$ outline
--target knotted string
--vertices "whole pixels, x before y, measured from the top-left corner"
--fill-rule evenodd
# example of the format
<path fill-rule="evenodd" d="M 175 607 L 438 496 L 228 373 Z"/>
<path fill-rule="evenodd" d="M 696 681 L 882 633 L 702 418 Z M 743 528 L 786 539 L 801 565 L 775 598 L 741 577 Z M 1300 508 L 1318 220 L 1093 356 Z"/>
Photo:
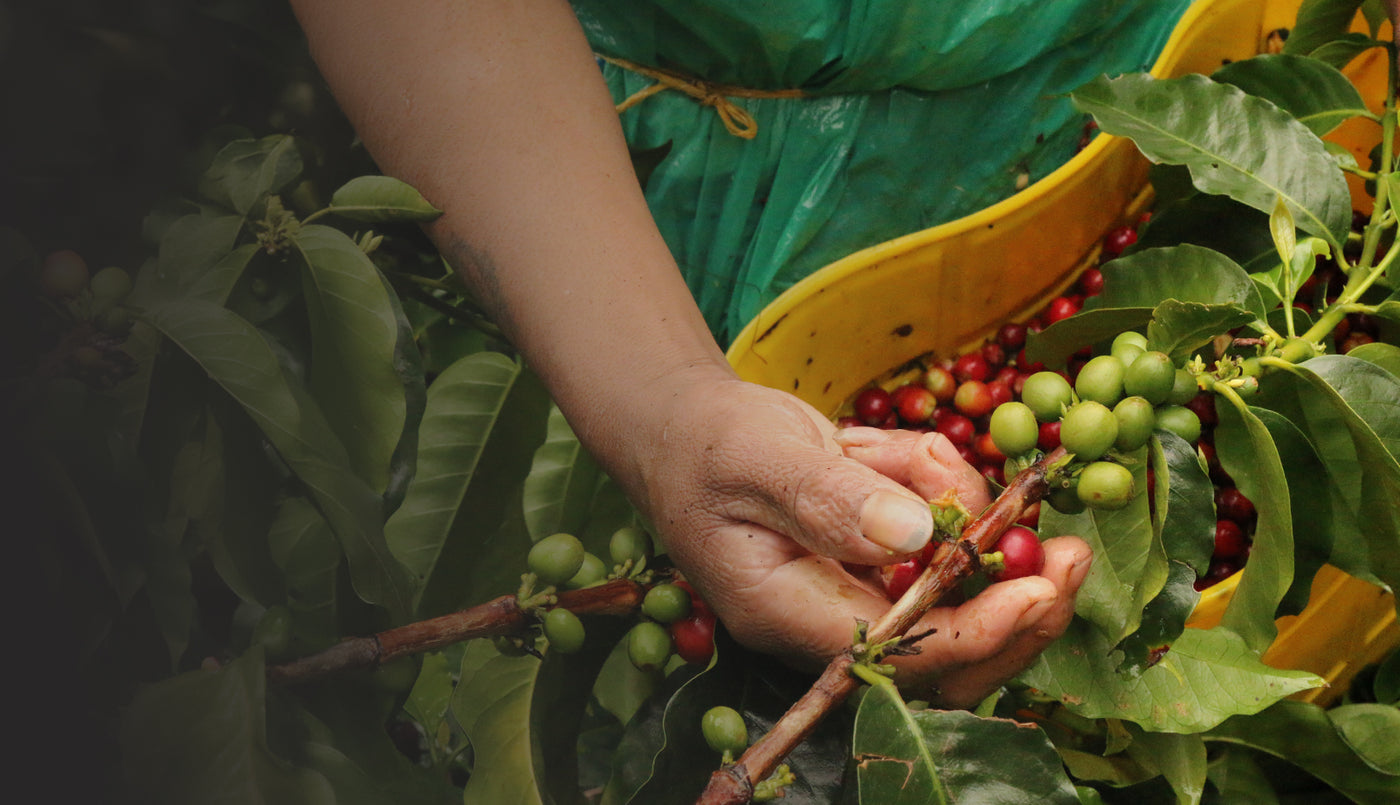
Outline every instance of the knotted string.
<path fill-rule="evenodd" d="M 703 105 L 713 108 L 728 132 L 743 139 L 754 139 L 758 132 L 758 123 L 745 109 L 732 101 L 730 97 L 755 98 L 792 98 L 803 97 L 804 93 L 798 89 L 760 90 L 714 83 L 665 70 L 645 66 L 623 59 L 599 55 L 602 60 L 652 79 L 657 82 L 634 93 L 616 106 L 617 113 L 621 113 L 651 96 L 668 89 L 679 90 Z"/>

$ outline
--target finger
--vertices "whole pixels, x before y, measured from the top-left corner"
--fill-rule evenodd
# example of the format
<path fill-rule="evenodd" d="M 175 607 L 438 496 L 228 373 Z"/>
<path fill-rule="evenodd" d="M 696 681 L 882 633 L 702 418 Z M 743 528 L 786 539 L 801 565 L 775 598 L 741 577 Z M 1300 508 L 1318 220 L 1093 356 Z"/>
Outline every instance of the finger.
<path fill-rule="evenodd" d="M 935 500 L 949 490 L 954 490 L 965 507 L 976 514 L 990 501 L 986 479 L 960 456 L 956 447 L 943 435 L 935 432 L 889 431 L 874 428 L 856 427 L 837 431 L 832 437 L 846 455 L 908 487 L 926 500 Z"/>
<path fill-rule="evenodd" d="M 1092 554 L 1088 546 L 1077 537 L 1058 537 L 1045 541 L 1046 563 L 1041 575 L 992 585 L 959 609 L 976 606 L 985 608 L 980 615 L 958 612 L 958 623 L 978 622 L 995 624 L 991 631 L 973 635 L 983 641 L 974 649 L 961 652 L 957 663 L 938 669 L 931 681 L 938 693 L 929 697 L 945 706 L 966 707 L 975 705 L 1007 680 L 1029 667 L 1046 647 L 1063 634 L 1073 618 L 1075 597 L 1091 566 Z M 1042 599 L 1046 586 L 1051 588 L 1050 595 Z M 1037 601 L 1028 605 L 1029 596 L 1037 597 Z M 1032 581 L 1032 585 L 1017 584 Z"/>

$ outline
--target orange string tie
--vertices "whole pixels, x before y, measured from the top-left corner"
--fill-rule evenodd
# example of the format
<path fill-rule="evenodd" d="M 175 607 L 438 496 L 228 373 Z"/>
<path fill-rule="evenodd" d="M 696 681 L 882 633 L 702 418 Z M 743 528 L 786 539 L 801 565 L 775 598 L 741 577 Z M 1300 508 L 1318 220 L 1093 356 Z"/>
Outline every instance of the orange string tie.
<path fill-rule="evenodd" d="M 759 90 L 718 84 L 660 69 L 648 67 L 623 59 L 599 55 L 605 61 L 652 79 L 657 82 L 634 93 L 615 107 L 619 114 L 657 93 L 670 89 L 678 90 L 705 106 L 713 108 L 728 132 L 743 139 L 754 139 L 758 132 L 758 122 L 741 106 L 732 101 L 730 97 L 769 98 L 788 98 L 803 97 L 804 93 L 799 89 Z"/>

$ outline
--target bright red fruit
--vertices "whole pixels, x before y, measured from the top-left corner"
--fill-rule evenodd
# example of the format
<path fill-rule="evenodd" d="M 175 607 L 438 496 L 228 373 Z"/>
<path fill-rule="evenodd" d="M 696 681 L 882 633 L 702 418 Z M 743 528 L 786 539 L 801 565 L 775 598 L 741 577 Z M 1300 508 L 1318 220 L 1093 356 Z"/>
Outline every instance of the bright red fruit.
<path fill-rule="evenodd" d="M 954 398 L 954 405 L 964 415 L 974 418 L 984 416 L 990 413 L 995 406 L 995 401 L 991 392 L 986 383 L 976 380 L 968 380 L 959 385 Z"/>
<path fill-rule="evenodd" d="M 1137 242 L 1138 236 L 1136 230 L 1130 226 L 1120 226 L 1108 232 L 1103 241 L 1103 259 L 1111 259 L 1120 255 L 1123 251 Z"/>
<path fill-rule="evenodd" d="M 958 384 L 956 379 L 949 369 L 939 366 L 932 366 L 927 369 L 923 379 L 925 387 L 929 389 L 940 403 L 950 402 L 953 398 Z"/>
<path fill-rule="evenodd" d="M 1215 498 L 1218 517 L 1231 520 L 1243 526 L 1248 524 L 1252 520 L 1256 513 L 1255 507 L 1251 500 L 1235 487 L 1225 487 L 1216 491 Z"/>
<path fill-rule="evenodd" d="M 989 368 L 989 375 L 996 370 L 1002 367 L 1006 362 L 1007 355 L 1003 347 L 995 341 L 991 341 L 983 344 L 979 351 Z"/>
<path fill-rule="evenodd" d="M 1044 320 L 1047 326 L 1072 316 L 1079 311 L 1079 303 L 1068 297 L 1062 296 L 1054 298 L 1047 306 L 1044 313 Z"/>
<path fill-rule="evenodd" d="M 1002 325 L 996 337 L 997 343 L 1008 353 L 1015 353 L 1023 347 L 1026 339 L 1027 329 L 1024 324 L 1009 322 Z"/>
<path fill-rule="evenodd" d="M 1006 457 L 997 446 L 989 433 L 983 432 L 976 435 L 972 444 L 975 453 L 985 463 L 994 463 L 999 467 L 1005 462 Z"/>
<path fill-rule="evenodd" d="M 1243 553 L 1247 543 L 1243 529 L 1235 521 L 1221 519 L 1216 524 L 1213 556 L 1221 558 L 1234 558 Z"/>
<path fill-rule="evenodd" d="M 713 643 L 716 620 L 712 614 L 704 613 L 696 613 L 689 617 L 673 622 L 670 626 L 670 631 L 677 654 L 688 663 L 698 665 L 708 663 L 715 647 Z"/>
<path fill-rule="evenodd" d="M 1046 452 L 1050 452 L 1061 444 L 1060 432 L 1061 426 L 1061 421 L 1057 421 L 1041 423 L 1039 427 L 1039 434 L 1037 443 L 1037 447 Z"/>
<path fill-rule="evenodd" d="M 985 381 L 992 371 L 985 357 L 979 352 L 971 352 L 961 356 L 955 361 L 952 371 L 955 378 L 961 383 L 969 381 Z"/>
<path fill-rule="evenodd" d="M 938 401 L 932 391 L 922 385 L 911 383 L 896 388 L 891 394 L 892 402 L 897 413 L 905 423 L 913 425 L 927 423 L 937 406 Z"/>
<path fill-rule="evenodd" d="M 904 562 L 880 567 L 879 576 L 887 596 L 892 602 L 901 598 L 924 569 L 924 564 L 917 559 L 912 559 Z"/>
<path fill-rule="evenodd" d="M 890 393 L 878 386 L 862 390 L 853 401 L 854 415 L 867 425 L 877 427 L 883 424 L 886 419 L 893 411 L 893 404 Z"/>
<path fill-rule="evenodd" d="M 974 424 L 968 417 L 956 413 L 944 415 L 939 419 L 936 426 L 937 432 L 941 433 L 955 445 L 970 445 L 976 433 Z"/>
<path fill-rule="evenodd" d="M 1043 547 L 1035 532 L 1022 526 L 1013 526 L 1005 532 L 995 545 L 994 550 L 1002 552 L 1004 567 L 1002 571 L 990 575 L 999 582 L 1039 574 L 1044 567 L 1045 556 Z"/>
<path fill-rule="evenodd" d="M 1104 284 L 1104 278 L 1101 270 L 1094 267 L 1088 267 L 1080 276 L 1077 282 L 1077 286 L 1082 294 L 1087 297 L 1095 296 L 1102 292 Z"/>

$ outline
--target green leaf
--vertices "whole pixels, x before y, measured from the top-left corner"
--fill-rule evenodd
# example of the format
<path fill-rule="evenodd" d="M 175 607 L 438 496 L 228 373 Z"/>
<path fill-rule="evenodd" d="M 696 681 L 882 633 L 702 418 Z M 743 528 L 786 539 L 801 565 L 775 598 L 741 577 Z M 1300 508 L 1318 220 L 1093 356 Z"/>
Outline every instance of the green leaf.
<path fill-rule="evenodd" d="M 1245 309 L 1262 318 L 1266 311 L 1250 277 L 1235 261 L 1215 250 L 1191 244 L 1142 250 L 1110 262 L 1104 266 L 1105 286 L 1102 293 L 1086 302 L 1086 309 L 1132 308 L 1136 307 L 1155 308 L 1165 299 L 1209 305 L 1231 305 Z"/>
<path fill-rule="evenodd" d="M 1380 367 L 1393 375 L 1400 377 L 1400 347 L 1379 342 L 1375 342 L 1358 346 L 1347 353 L 1347 357 L 1367 361 Z"/>
<path fill-rule="evenodd" d="M 1359 703 L 1339 706 L 1328 711 L 1328 716 L 1342 738 L 1360 758 L 1375 770 L 1394 777 L 1400 777 L 1400 744 L 1393 740 L 1394 736 L 1400 733 L 1400 710 L 1392 705 L 1373 703 Z"/>
<path fill-rule="evenodd" d="M 1167 353 L 1178 364 L 1193 354 L 1202 346 L 1211 342 L 1216 335 L 1256 322 L 1257 316 L 1248 310 L 1231 304 L 1215 305 L 1166 299 L 1153 310 L 1152 319 L 1147 328 L 1149 348 Z"/>
<path fill-rule="evenodd" d="M 1213 496 L 1214 487 L 1207 470 L 1194 445 L 1167 431 L 1157 430 L 1151 443 L 1151 456 L 1157 484 L 1155 526 L 1167 556 L 1173 560 L 1183 562 L 1200 574 L 1207 572 L 1214 542 L 1215 521 Z"/>
<path fill-rule="evenodd" d="M 1371 115 L 1359 92 L 1349 79 L 1333 66 L 1312 58 L 1285 53 L 1277 55 L 1264 55 L 1232 62 L 1215 71 L 1211 76 L 1214 80 L 1234 85 L 1247 93 L 1270 101 L 1293 116 L 1320 137 L 1328 133 L 1348 118 Z"/>
<path fill-rule="evenodd" d="M 268 530 L 267 541 L 274 560 L 282 570 L 287 592 L 287 604 L 294 617 L 293 649 L 302 654 L 328 646 L 340 637 L 338 626 L 338 580 L 342 554 L 329 524 L 311 501 L 303 497 L 289 497 L 281 500 L 276 516 Z M 311 645 L 298 645 L 303 636 L 311 641 Z"/>
<path fill-rule="evenodd" d="M 273 560 L 267 540 L 268 531 L 273 519 L 278 482 L 267 470 L 267 460 L 260 447 L 261 435 L 245 413 L 229 400 L 222 397 L 211 400 L 207 439 L 212 449 L 217 450 L 220 470 L 202 511 L 192 512 L 194 531 L 206 548 L 221 579 L 242 599 L 267 607 L 282 602 L 285 596 L 281 570 Z"/>
<path fill-rule="evenodd" d="M 436 220 L 443 212 L 432 206 L 415 188 L 406 183 L 388 176 L 368 175 L 352 179 L 333 193 L 328 211 L 352 220 L 364 222 L 426 221 Z"/>
<path fill-rule="evenodd" d="M 1151 319 L 1152 306 L 1124 306 L 1102 309 L 1087 309 L 1051 325 L 1040 332 L 1032 332 L 1027 335 L 1026 356 L 1028 361 L 1044 363 L 1049 366 L 1064 366 L 1066 358 L 1089 344 L 1107 341 L 1122 332 L 1139 329 Z M 1104 269 L 1106 276 L 1112 263 L 1108 263 Z"/>
<path fill-rule="evenodd" d="M 260 251 L 257 244 L 249 243 L 235 248 L 216 262 L 207 271 L 192 279 L 185 293 L 186 296 L 222 305 L 226 303 L 234 288 L 242 277 L 248 265 Z"/>
<path fill-rule="evenodd" d="M 437 377 L 427 391 L 425 411 L 419 429 L 418 467 L 401 506 L 389 517 L 385 527 L 386 538 L 394 552 L 420 580 L 426 580 L 436 564 L 488 440 L 504 407 L 508 394 L 523 370 L 516 362 L 498 353 L 476 353 L 459 360 Z"/>
<path fill-rule="evenodd" d="M 887 803 L 938 803 L 945 805 L 950 801 L 939 774 L 934 748 L 917 724 L 894 683 L 872 685 L 862 697 L 856 717 L 853 745 L 861 801 Z"/>
<path fill-rule="evenodd" d="M 1364 0 L 1304 0 L 1299 7 L 1295 23 L 1283 48 L 1284 53 L 1306 56 L 1323 45 L 1346 34 L 1350 28 Z"/>
<path fill-rule="evenodd" d="M 313 401 L 287 382 L 270 346 L 254 328 L 222 307 L 194 300 L 181 300 L 149 309 L 148 320 L 198 363 L 210 377 L 243 406 L 284 459 L 309 488 L 317 504 L 331 524 L 347 558 L 356 590 L 368 602 L 385 605 L 400 615 L 407 612 L 411 586 L 402 565 L 390 553 L 382 532 L 382 505 L 379 495 L 348 469 L 348 454 Z"/>
<path fill-rule="evenodd" d="M 1079 799 L 1059 757 L 1043 730 L 1036 726 L 998 718 L 980 718 L 965 711 L 918 710 L 912 713 L 913 722 L 923 734 L 923 741 L 935 752 L 940 774 L 953 802 L 1015 804 L 1058 803 L 1076 805 Z M 894 802 L 881 797 L 870 800 L 863 798 L 867 802 Z"/>
<path fill-rule="evenodd" d="M 1195 192 L 1166 204 L 1158 204 L 1134 247 L 1135 251 L 1191 244 L 1219 252 L 1241 267 L 1247 267 L 1262 259 L 1274 260 L 1275 253 L 1268 225 L 1268 216 L 1231 198 Z M 1176 168 L 1187 174 L 1189 185 L 1189 173 L 1183 168 Z"/>
<path fill-rule="evenodd" d="M 1271 234 L 1282 263 L 1286 265 L 1291 265 L 1294 250 L 1296 246 L 1296 226 L 1292 216 L 1281 196 L 1274 206 L 1269 218 Z"/>
<path fill-rule="evenodd" d="M 1242 90 L 1196 74 L 1162 80 L 1142 73 L 1111 79 L 1102 76 L 1071 94 L 1077 108 L 1093 114 L 1104 132 L 1130 137 L 1151 161 L 1188 165 L 1194 182 L 1203 192 L 1227 195 L 1266 213 L 1272 210 L 1277 198 L 1282 197 L 1301 229 L 1337 244 L 1344 238 L 1351 221 L 1351 199 L 1345 180 L 1319 138 L 1291 116 L 1268 101 L 1245 94 Z"/>
<path fill-rule="evenodd" d="M 375 266 L 347 235 L 333 228 L 313 225 L 301 228 L 293 239 L 305 261 L 304 290 L 311 326 L 312 346 L 310 390 L 348 451 L 352 469 L 374 489 L 381 492 L 387 487 L 390 460 L 404 431 L 407 413 L 403 382 L 396 371 L 398 321 L 389 291 Z"/>
<path fill-rule="evenodd" d="M 1311 58 L 1340 69 L 1346 66 L 1362 53 L 1372 48 L 1383 48 L 1387 46 L 1385 42 L 1360 33 L 1349 33 L 1320 46 L 1309 54 Z"/>
<path fill-rule="evenodd" d="M 1302 431 L 1288 419 L 1273 411 L 1262 408 L 1250 409 L 1267 428 L 1278 451 L 1288 487 L 1294 542 L 1294 570 L 1292 582 L 1280 603 L 1279 614 L 1299 614 L 1307 604 L 1314 576 L 1332 554 L 1335 524 L 1339 518 L 1334 515 L 1331 504 L 1331 481 L 1327 469 Z"/>
<path fill-rule="evenodd" d="M 181 217 L 172 223 L 161 240 L 154 266 L 141 272 L 131 300 L 134 305 L 151 305 L 159 298 L 196 287 L 209 272 L 229 259 L 244 225 L 244 219 L 240 216 L 206 211 Z"/>
<path fill-rule="evenodd" d="M 1257 712 L 1284 697 L 1323 684 L 1322 679 L 1308 672 L 1270 668 L 1236 635 L 1225 629 L 1186 629 L 1159 662 L 1139 674 L 1119 674 L 1111 644 L 1088 623 L 1076 617 L 1065 636 L 1051 645 L 1021 678 L 1027 684 L 1064 703 L 1072 711 L 1086 718 L 1117 718 L 1132 721 L 1148 731 L 1190 733 L 1209 729 L 1231 715 Z"/>
<path fill-rule="evenodd" d="M 1177 793 L 1177 802 L 1184 805 L 1200 803 L 1207 775 L 1207 752 L 1201 737 L 1194 734 L 1185 735 L 1168 733 L 1145 732 L 1130 723 L 1125 725 L 1133 738 L 1126 748 L 1127 754 L 1139 763 L 1163 776 Z"/>
<path fill-rule="evenodd" d="M 454 687 L 452 670 L 445 655 L 441 652 L 430 652 L 424 655 L 418 677 L 404 705 L 405 711 L 423 726 L 426 734 L 430 736 L 436 735 L 450 705 Z"/>
<path fill-rule="evenodd" d="M 551 406 L 545 442 L 535 451 L 529 475 L 524 482 L 524 515 L 532 541 L 561 531 L 577 534 L 581 531 L 597 487 L 601 471 L 596 462 L 579 441 L 557 406 Z"/>
<path fill-rule="evenodd" d="M 402 388 L 405 402 L 405 420 L 398 441 L 390 458 L 384 498 L 386 514 L 391 514 L 401 505 L 413 477 L 417 470 L 421 423 L 426 409 L 427 380 L 423 360 L 412 326 L 398 296 L 384 276 L 379 274 L 398 327 L 394 347 L 393 366 Z"/>
<path fill-rule="evenodd" d="M 1239 576 L 1239 583 L 1222 617 L 1221 625 L 1241 636 L 1253 651 L 1263 652 L 1276 636 L 1275 613 L 1294 576 L 1294 542 L 1289 490 L 1278 449 L 1272 435 L 1257 414 L 1236 398 L 1216 395 L 1218 424 L 1215 430 L 1216 451 L 1223 469 L 1235 480 L 1237 486 L 1256 507 L 1257 517 L 1249 559 Z"/>
<path fill-rule="evenodd" d="M 1201 596 L 1194 586 L 1198 574 L 1195 570 L 1180 561 L 1172 560 L 1168 567 L 1168 578 L 1161 592 L 1142 609 L 1140 627 L 1120 642 L 1116 648 L 1123 658 L 1118 670 L 1127 673 L 1140 673 L 1157 660 L 1155 654 L 1178 639 Z"/>
<path fill-rule="evenodd" d="M 260 653 L 250 653 L 215 671 L 192 671 L 142 689 L 124 712 L 121 725 L 122 767 L 135 801 L 154 803 L 208 803 L 286 805 L 334 805 L 336 798 L 328 782 L 314 771 L 294 768 L 269 751 L 266 728 L 264 667 Z"/>
<path fill-rule="evenodd" d="M 219 151 L 200 183 L 200 191 L 203 196 L 237 212 L 240 217 L 248 214 L 266 195 L 280 191 L 301 173 L 303 165 L 292 136 L 278 134 L 259 139 L 234 140 Z"/>
<path fill-rule="evenodd" d="M 1228 749 L 1217 753 L 1208 768 L 1208 779 L 1218 792 L 1221 802 L 1247 802 L 1256 805 L 1279 805 L 1279 801 L 1268 776 L 1254 760 L 1253 753 L 1239 749 Z"/>
<path fill-rule="evenodd" d="M 1203 737 L 1209 742 L 1222 742 L 1251 748 L 1287 760 L 1330 785 L 1353 801 L 1378 805 L 1400 801 L 1400 776 L 1380 773 L 1362 758 L 1345 742 L 1325 710 L 1315 705 L 1291 701 L 1283 701 L 1258 714 L 1233 718 L 1213 729 Z"/>

